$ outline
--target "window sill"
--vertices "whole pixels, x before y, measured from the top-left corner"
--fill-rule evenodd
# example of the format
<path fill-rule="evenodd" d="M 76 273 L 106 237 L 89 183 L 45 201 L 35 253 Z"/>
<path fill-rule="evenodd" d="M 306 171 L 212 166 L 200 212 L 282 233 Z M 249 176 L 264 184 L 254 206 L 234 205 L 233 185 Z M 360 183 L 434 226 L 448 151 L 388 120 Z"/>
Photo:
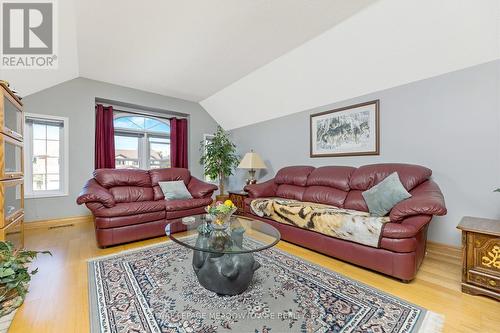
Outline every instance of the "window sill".
<path fill-rule="evenodd" d="M 61 197 L 68 196 L 68 193 L 59 192 L 57 193 L 41 193 L 33 194 L 35 193 L 25 194 L 24 198 L 27 199 L 49 198 L 54 197 Z"/>

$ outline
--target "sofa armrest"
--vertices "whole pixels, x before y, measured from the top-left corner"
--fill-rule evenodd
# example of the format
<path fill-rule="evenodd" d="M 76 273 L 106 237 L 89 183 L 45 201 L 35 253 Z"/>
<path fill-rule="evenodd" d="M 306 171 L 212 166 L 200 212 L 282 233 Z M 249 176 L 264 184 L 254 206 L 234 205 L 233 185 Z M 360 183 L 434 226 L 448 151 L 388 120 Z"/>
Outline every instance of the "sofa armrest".
<path fill-rule="evenodd" d="M 243 190 L 249 193 L 249 197 L 253 198 L 264 197 L 272 197 L 276 195 L 277 186 L 274 181 L 274 179 L 272 179 L 265 182 L 257 184 L 246 185 Z"/>
<path fill-rule="evenodd" d="M 403 219 L 402 221 L 394 222 L 389 222 L 384 224 L 382 232 L 382 237 L 396 239 L 401 239 L 413 237 L 432 220 L 432 216 L 426 215 L 416 215 Z"/>
<path fill-rule="evenodd" d="M 447 211 L 443 195 L 440 190 L 439 186 L 431 180 L 428 180 L 411 191 L 412 197 L 409 198 L 401 202 L 394 206 L 389 215 L 392 222 L 397 222 L 411 216 L 420 215 L 437 215 L 439 216 L 446 215 Z"/>
<path fill-rule="evenodd" d="M 200 180 L 195 177 L 191 177 L 190 181 L 187 186 L 188 190 L 194 198 L 202 198 L 211 197 L 214 191 L 218 189 L 218 186 L 217 186 L 213 184 L 207 183 Z"/>
<path fill-rule="evenodd" d="M 101 204 L 109 208 L 115 206 L 116 203 L 113 196 L 107 189 L 103 187 L 94 179 L 90 179 L 85 185 L 82 190 L 78 197 L 76 202 L 80 205 L 86 203 L 96 202 Z"/>

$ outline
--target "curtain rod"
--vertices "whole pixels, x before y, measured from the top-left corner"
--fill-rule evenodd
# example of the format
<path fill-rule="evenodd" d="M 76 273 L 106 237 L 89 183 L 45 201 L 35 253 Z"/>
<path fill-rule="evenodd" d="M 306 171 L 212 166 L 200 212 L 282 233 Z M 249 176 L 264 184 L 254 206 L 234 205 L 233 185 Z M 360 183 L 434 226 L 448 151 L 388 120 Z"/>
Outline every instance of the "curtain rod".
<path fill-rule="evenodd" d="M 114 112 L 120 112 L 134 114 L 144 116 L 150 116 L 158 118 L 167 119 L 169 120 L 173 118 L 183 118 L 187 119 L 188 117 L 184 116 L 180 116 L 175 114 L 168 114 L 143 110 L 138 110 L 136 109 L 119 106 L 107 103 L 104 104 L 107 104 L 102 106 L 110 106 L 112 107 Z"/>
<path fill-rule="evenodd" d="M 166 119 L 177 118 L 183 118 L 188 119 L 190 115 L 172 111 L 164 110 L 160 109 L 156 109 L 132 104 L 124 105 L 129 103 L 121 103 L 103 99 L 98 98 L 94 99 L 96 104 L 101 104 L 104 106 L 111 106 L 115 111 L 135 114 L 142 115 L 146 115 L 153 116 Z"/>

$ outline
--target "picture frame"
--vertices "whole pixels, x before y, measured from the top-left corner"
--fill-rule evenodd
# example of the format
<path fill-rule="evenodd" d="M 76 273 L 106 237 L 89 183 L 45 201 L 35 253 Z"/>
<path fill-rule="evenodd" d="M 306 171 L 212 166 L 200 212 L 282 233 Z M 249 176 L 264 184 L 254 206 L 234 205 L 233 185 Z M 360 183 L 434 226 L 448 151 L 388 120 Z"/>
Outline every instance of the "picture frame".
<path fill-rule="evenodd" d="M 323 157 L 330 157 L 353 156 L 376 155 L 380 155 L 380 126 L 379 122 L 380 112 L 380 99 L 370 101 L 310 115 L 310 158 Z"/>

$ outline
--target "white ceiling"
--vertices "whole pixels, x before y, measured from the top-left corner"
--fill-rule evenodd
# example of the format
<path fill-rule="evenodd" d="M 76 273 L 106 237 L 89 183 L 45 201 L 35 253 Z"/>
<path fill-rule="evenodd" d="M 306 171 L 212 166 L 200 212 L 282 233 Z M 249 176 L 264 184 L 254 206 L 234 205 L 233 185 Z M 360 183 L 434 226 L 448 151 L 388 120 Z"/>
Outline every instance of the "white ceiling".
<path fill-rule="evenodd" d="M 59 70 L 0 70 L 0 78 L 9 80 L 22 95 L 28 95 L 79 76 L 194 101 L 201 101 L 202 106 L 227 129 L 234 128 L 296 112 L 476 64 L 498 56 L 498 0 L 345 0 L 151 0 L 139 2 L 135 0 L 58 0 L 59 48 Z"/>
<path fill-rule="evenodd" d="M 346 1 L 341 0 L 167 0 L 133 1 L 113 0 L 80 0 L 77 6 L 77 21 L 79 68 L 81 76 L 199 102 L 249 73 L 333 26 L 373 1 L 369 0 Z"/>
<path fill-rule="evenodd" d="M 200 103 L 224 129 L 232 129 L 330 104 L 494 60 L 500 58 L 500 0 L 381 0 L 297 48 L 265 65 L 206 99 Z"/>
<path fill-rule="evenodd" d="M 4 70 L 0 72 L 1 77 L 10 81 L 22 95 L 28 95 L 65 81 L 79 76 L 198 102 L 208 97 L 256 69 L 314 37 L 352 15 L 376 0 L 209 0 L 152 0 L 140 2 L 136 0 L 58 0 L 59 46 L 59 70 Z"/>

